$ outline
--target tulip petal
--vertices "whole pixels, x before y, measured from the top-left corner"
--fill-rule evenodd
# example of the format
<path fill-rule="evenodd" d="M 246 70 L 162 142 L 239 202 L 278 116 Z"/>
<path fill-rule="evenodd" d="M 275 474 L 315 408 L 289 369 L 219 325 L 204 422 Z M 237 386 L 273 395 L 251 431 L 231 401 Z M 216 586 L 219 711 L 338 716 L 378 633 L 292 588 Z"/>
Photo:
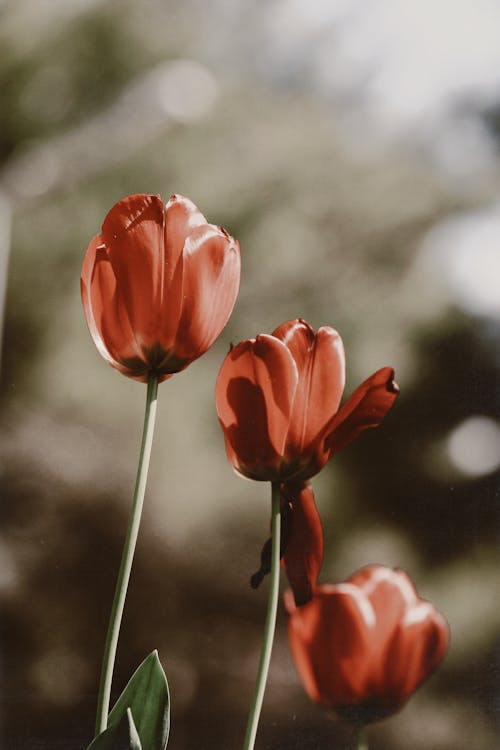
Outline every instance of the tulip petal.
<path fill-rule="evenodd" d="M 216 406 L 219 419 L 224 432 L 227 455 L 234 468 L 241 473 L 251 478 L 270 481 L 278 480 L 289 420 L 298 379 L 297 367 L 286 346 L 276 338 L 263 334 L 252 340 L 243 341 L 231 350 L 223 362 L 216 384 Z"/>
<path fill-rule="evenodd" d="M 182 307 L 185 296 L 183 285 L 184 262 L 183 251 L 187 240 L 197 227 L 207 226 L 207 222 L 204 216 L 190 199 L 181 195 L 172 195 L 165 207 L 162 280 L 161 299 L 162 304 L 161 327 L 161 344 L 167 353 L 174 348 L 178 326 L 182 311 Z"/>
<path fill-rule="evenodd" d="M 176 354 L 179 358 L 191 361 L 205 352 L 220 334 L 230 316 L 238 294 L 240 277 L 240 256 L 238 243 L 224 231 L 212 225 L 205 225 L 194 230 L 186 240 L 183 252 L 182 294 L 183 304 L 177 331 L 175 347 Z"/>
<path fill-rule="evenodd" d="M 296 668 L 311 699 L 327 706 L 339 706 L 360 702 L 366 668 L 363 664 L 363 658 L 369 649 L 369 625 L 375 618 L 370 604 L 366 598 L 356 587 L 347 583 L 336 586 L 319 586 L 312 600 L 291 612 L 288 625 L 289 643 Z"/>
<path fill-rule="evenodd" d="M 361 589 L 369 599 L 376 613 L 376 621 L 373 638 L 378 643 L 389 641 L 408 608 L 418 601 L 415 587 L 405 572 L 401 570 L 379 565 L 369 565 L 359 571 L 349 578 L 349 582 Z"/>
<path fill-rule="evenodd" d="M 398 599 L 398 610 L 403 611 L 419 600 L 414 584 L 404 570 L 375 564 L 363 567 L 347 580 L 362 589 L 372 602 L 384 609 L 388 602 L 379 596 L 382 590 L 382 596 Z"/>
<path fill-rule="evenodd" d="M 287 442 L 294 453 L 302 453 L 305 447 L 310 446 L 337 412 L 345 384 L 345 357 L 342 339 L 333 328 L 323 326 L 316 333 L 307 322 L 299 319 L 282 324 L 272 334 L 284 342 L 289 349 L 297 364 L 299 375 L 299 381 L 292 414 Z"/>
<path fill-rule="evenodd" d="M 408 609 L 395 631 L 387 652 L 387 657 L 384 666 L 384 677 L 387 690 L 392 690 L 396 699 L 401 703 L 405 701 L 414 690 L 429 676 L 444 657 L 449 646 L 449 628 L 443 617 L 427 601 L 419 600 L 412 608 Z M 404 669 L 400 668 L 402 664 L 406 665 Z"/>
<path fill-rule="evenodd" d="M 90 333 L 99 352 L 110 365 L 124 374 L 142 379 L 141 372 L 147 369 L 143 358 L 139 349 L 125 308 L 120 298 L 115 276 L 109 259 L 107 249 L 102 242 L 102 238 L 99 234 L 91 240 L 83 262 L 81 278 L 81 292 L 84 311 Z"/>
<path fill-rule="evenodd" d="M 99 352 L 104 359 L 114 366 L 117 363 L 110 353 L 103 340 L 99 324 L 101 320 L 104 306 L 101 291 L 98 285 L 97 291 L 92 289 L 96 256 L 97 252 L 102 249 L 105 251 L 101 236 L 97 234 L 90 242 L 84 257 L 80 280 L 81 295 L 86 321 L 93 340 Z M 114 290 L 116 284 L 113 273 L 109 281 L 109 286 Z M 92 297 L 97 300 L 94 308 Z"/>
<path fill-rule="evenodd" d="M 296 605 L 300 606 L 306 603 L 312 598 L 323 559 L 323 531 L 320 518 L 316 507 L 313 490 L 309 484 L 294 482 L 289 482 L 281 485 L 281 494 L 283 499 L 289 506 L 291 511 L 290 526 L 288 542 L 283 557 L 283 564 L 288 579 L 293 591 Z"/>
<path fill-rule="evenodd" d="M 160 309 L 162 286 L 164 254 L 163 250 L 164 236 L 163 230 L 164 220 L 163 204 L 159 196 L 139 194 L 130 196 L 117 203 L 106 216 L 102 228 L 102 235 L 116 279 L 122 300 L 139 345 L 144 349 L 152 347 L 159 340 Z"/>
<path fill-rule="evenodd" d="M 178 262 L 183 252 L 186 239 L 198 227 L 208 225 L 204 216 L 190 199 L 181 195 L 172 195 L 165 207 L 165 233 L 164 244 L 165 250 L 164 273 L 164 294 L 168 292 L 173 279 Z"/>
<path fill-rule="evenodd" d="M 366 429 L 378 426 L 382 421 L 393 404 L 399 392 L 399 388 L 394 381 L 394 369 L 386 367 L 379 370 L 361 384 L 354 392 L 324 430 L 325 442 L 325 447 L 329 452 L 330 457 L 336 454 L 355 439 Z"/>

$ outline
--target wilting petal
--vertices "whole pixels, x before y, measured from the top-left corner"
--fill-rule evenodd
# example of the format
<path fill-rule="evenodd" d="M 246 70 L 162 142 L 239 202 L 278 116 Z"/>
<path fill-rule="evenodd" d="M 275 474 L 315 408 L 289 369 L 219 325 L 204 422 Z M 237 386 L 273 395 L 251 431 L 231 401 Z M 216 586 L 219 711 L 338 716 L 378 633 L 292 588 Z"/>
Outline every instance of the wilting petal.
<path fill-rule="evenodd" d="M 159 337 L 161 289 L 162 291 L 163 235 L 164 212 L 161 199 L 157 196 L 143 194 L 130 196 L 117 203 L 106 216 L 102 228 L 102 239 L 108 249 L 108 253 L 118 287 L 138 344 L 145 349 L 157 343 Z"/>
<path fill-rule="evenodd" d="M 241 473 L 251 478 L 273 481 L 279 478 L 279 471 L 289 419 L 298 378 L 296 365 L 287 348 L 273 336 L 262 335 L 253 340 L 244 341 L 231 350 L 224 360 L 216 383 L 216 404 L 218 416 L 224 432 L 228 457 L 234 468 Z"/>
<path fill-rule="evenodd" d="M 295 320 L 282 324 L 272 334 L 284 342 L 289 349 L 297 364 L 299 375 L 299 380 L 287 441 L 288 450 L 291 456 L 302 453 L 317 437 L 337 412 L 345 384 L 345 358 L 343 344 L 339 335 L 332 327 L 321 327 L 316 334 L 309 324 L 302 320 Z"/>
<path fill-rule="evenodd" d="M 186 240 L 183 253 L 183 270 L 182 287 L 183 305 L 176 336 L 175 350 L 178 357 L 189 361 L 199 356 L 209 348 L 225 326 L 233 308 L 238 294 L 240 274 L 240 256 L 238 243 L 220 228 L 210 225 L 205 225 L 196 229 Z"/>
<path fill-rule="evenodd" d="M 320 518 L 316 507 L 313 490 L 310 485 L 296 482 L 289 482 L 281 485 L 281 494 L 291 511 L 289 521 L 288 542 L 284 551 L 283 562 L 287 577 L 293 591 L 296 605 L 301 606 L 312 598 L 323 559 L 323 532 Z"/>
<path fill-rule="evenodd" d="M 325 442 L 325 448 L 330 452 L 330 456 L 334 455 L 355 439 L 366 429 L 379 426 L 394 402 L 399 392 L 399 388 L 394 381 L 394 369 L 386 367 L 379 370 L 361 384 L 354 392 L 324 430 Z"/>
<path fill-rule="evenodd" d="M 281 561 L 288 546 L 291 530 L 292 510 L 290 505 L 281 493 L 280 503 L 281 507 L 280 522 L 280 559 Z M 272 546 L 272 536 L 266 540 L 262 548 L 260 560 L 260 567 L 251 577 L 250 581 L 251 587 L 255 589 L 259 587 L 265 576 L 271 572 Z M 289 593 L 293 596 L 291 590 Z"/>

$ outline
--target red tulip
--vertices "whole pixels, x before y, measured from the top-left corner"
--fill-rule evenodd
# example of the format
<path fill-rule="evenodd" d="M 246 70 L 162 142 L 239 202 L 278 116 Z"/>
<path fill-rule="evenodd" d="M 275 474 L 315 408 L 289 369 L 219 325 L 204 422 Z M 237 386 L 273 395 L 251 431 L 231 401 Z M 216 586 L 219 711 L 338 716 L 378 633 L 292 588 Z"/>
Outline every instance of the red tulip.
<path fill-rule="evenodd" d="M 355 391 L 339 411 L 339 406 L 345 384 L 345 360 L 342 340 L 334 329 L 324 326 L 316 332 L 304 320 L 294 320 L 281 325 L 270 335 L 263 334 L 240 343 L 229 352 L 220 370 L 216 388 L 217 411 L 224 433 L 227 455 L 236 471 L 252 479 L 270 481 L 304 481 L 318 473 L 327 461 L 366 428 L 378 426 L 396 398 L 398 389 L 394 382 L 394 371 L 387 367 L 377 371 Z"/>
<path fill-rule="evenodd" d="M 285 603 L 289 612 L 288 635 L 293 659 L 306 691 L 312 700 L 335 711 L 341 717 L 357 724 L 379 720 L 399 710 L 413 692 L 431 673 L 444 657 L 449 643 L 449 628 L 444 618 L 430 603 L 418 597 L 412 581 L 402 570 L 373 565 L 361 569 L 343 584 L 318 586 L 312 599 L 302 607 L 295 607 L 290 591 L 285 593 Z"/>
<path fill-rule="evenodd" d="M 305 490 L 307 480 L 319 472 L 328 459 L 352 441 L 365 429 L 379 425 L 397 397 L 398 388 L 394 382 L 394 371 L 388 367 L 380 369 L 358 387 L 339 410 L 345 379 L 345 361 L 343 344 L 339 334 L 330 327 L 321 327 L 317 333 L 304 320 L 294 320 L 281 325 L 270 335 L 263 334 L 240 343 L 229 352 L 221 368 L 216 385 L 216 402 L 219 419 L 223 429 L 228 458 L 237 472 L 249 478 L 281 483 L 284 500 L 290 509 L 293 528 L 284 561 L 287 571 L 293 569 L 294 589 L 298 605 L 309 599 L 314 589 L 322 555 L 322 532 L 311 489 Z M 307 513 L 307 535 L 301 516 Z M 264 571 L 264 565 L 257 577 Z"/>
<path fill-rule="evenodd" d="M 82 303 L 90 332 L 99 352 L 110 365 L 129 377 L 146 382 L 150 374 L 155 374 L 160 382 L 182 370 L 206 351 L 222 331 L 234 306 L 239 287 L 240 269 L 239 245 L 224 229 L 207 223 L 203 215 L 189 199 L 179 195 L 172 196 L 165 207 L 159 196 L 140 194 L 123 198 L 107 214 L 100 234 L 93 238 L 88 247 L 83 264 L 81 278 Z"/>

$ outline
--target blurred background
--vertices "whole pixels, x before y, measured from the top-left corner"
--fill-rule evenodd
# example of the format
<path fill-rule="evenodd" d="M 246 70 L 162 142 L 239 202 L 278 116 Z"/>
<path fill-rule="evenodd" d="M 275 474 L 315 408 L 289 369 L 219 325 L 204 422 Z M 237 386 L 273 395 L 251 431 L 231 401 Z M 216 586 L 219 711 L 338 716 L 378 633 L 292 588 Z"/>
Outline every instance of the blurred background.
<path fill-rule="evenodd" d="M 499 628 L 498 544 L 500 237 L 500 6 L 493 0 L 439 0 L 405 3 L 394 0 L 210 0 L 0 0 L 0 290 L 3 330 L 0 406 L 0 465 L 1 747 L 8 750 L 83 749 L 92 738 L 98 677 L 109 610 L 133 487 L 146 389 L 109 368 L 94 350 L 81 309 L 78 280 L 84 251 L 112 204 L 130 192 L 183 193 L 242 242 L 242 290 L 230 323 L 211 352 L 160 387 L 158 422 L 145 510 L 121 636 L 115 682 L 117 692 L 148 652 L 157 647 L 173 692 L 171 750 L 240 748 L 253 688 L 265 612 L 267 585 L 255 592 L 247 585 L 269 528 L 269 486 L 238 479 L 227 463 L 213 400 L 215 377 L 230 343 L 268 331 L 291 317 L 336 326 L 344 338 L 348 364 L 348 393 L 380 366 L 394 365 L 402 394 L 382 427 L 364 435 L 313 480 L 327 542 L 321 581 L 336 582 L 372 561 L 403 567 L 452 624 L 452 646 L 443 666 L 398 715 L 369 729 L 370 750 L 493 750 L 498 732 L 500 668 L 494 641 Z M 351 731 L 308 702 L 286 650 L 286 615 L 282 607 L 257 747 L 278 750 L 352 748 Z"/>

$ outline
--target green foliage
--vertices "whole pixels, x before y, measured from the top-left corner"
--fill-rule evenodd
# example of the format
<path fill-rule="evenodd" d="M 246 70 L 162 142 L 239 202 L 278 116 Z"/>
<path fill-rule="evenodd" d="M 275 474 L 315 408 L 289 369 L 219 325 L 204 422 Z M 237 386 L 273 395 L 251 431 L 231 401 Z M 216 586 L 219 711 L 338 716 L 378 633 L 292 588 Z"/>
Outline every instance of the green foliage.
<path fill-rule="evenodd" d="M 0 163 L 31 141 L 48 138 L 77 125 L 109 105 L 120 93 L 129 81 L 155 63 L 157 59 L 144 44 L 139 32 L 125 22 L 117 23 L 115 10 L 105 7 L 93 8 L 65 24 L 55 25 L 52 31 L 40 35 L 40 41 L 20 52 L 10 38 L 0 37 Z"/>
<path fill-rule="evenodd" d="M 143 661 L 133 675 L 110 713 L 108 720 L 109 728 L 121 721 L 130 707 L 140 740 L 140 750 L 164 750 L 167 744 L 170 725 L 170 699 L 167 681 L 158 657 L 156 649 Z"/>
<path fill-rule="evenodd" d="M 125 714 L 121 717 L 119 721 L 111 726 L 99 735 L 89 746 L 88 750 L 143 750 L 133 718 L 131 710 L 127 709 Z"/>

